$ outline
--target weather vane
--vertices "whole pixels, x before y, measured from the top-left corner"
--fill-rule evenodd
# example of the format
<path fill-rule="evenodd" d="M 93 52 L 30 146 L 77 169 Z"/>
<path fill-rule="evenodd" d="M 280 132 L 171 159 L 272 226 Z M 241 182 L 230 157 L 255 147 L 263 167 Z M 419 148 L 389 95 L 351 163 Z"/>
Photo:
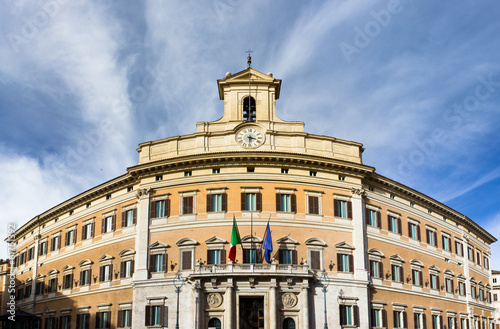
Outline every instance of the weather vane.
<path fill-rule="evenodd" d="M 254 52 L 249 49 L 249 50 L 245 52 L 248 53 L 247 62 L 249 69 L 251 66 L 251 53 L 252 53 Z"/>

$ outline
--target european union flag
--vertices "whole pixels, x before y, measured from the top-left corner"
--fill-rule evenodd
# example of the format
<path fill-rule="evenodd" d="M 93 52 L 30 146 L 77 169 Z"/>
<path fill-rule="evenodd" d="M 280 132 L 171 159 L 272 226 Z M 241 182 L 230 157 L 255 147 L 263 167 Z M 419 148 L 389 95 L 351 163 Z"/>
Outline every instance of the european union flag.
<path fill-rule="evenodd" d="M 269 223 L 268 221 L 267 227 L 265 233 L 264 239 L 262 247 L 264 250 L 264 256 L 265 260 L 267 263 L 271 263 L 271 255 L 273 250 L 271 234 L 270 229 Z"/>

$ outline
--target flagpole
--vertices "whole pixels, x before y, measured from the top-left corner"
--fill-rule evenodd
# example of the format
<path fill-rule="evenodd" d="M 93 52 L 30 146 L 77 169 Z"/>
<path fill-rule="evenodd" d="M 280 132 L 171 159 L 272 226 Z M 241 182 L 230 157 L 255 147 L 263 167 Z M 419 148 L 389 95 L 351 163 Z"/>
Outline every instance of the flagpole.
<path fill-rule="evenodd" d="M 255 259 L 253 256 L 252 259 L 252 263 L 255 263 L 256 253 L 256 250 L 254 250 L 253 237 L 253 212 L 251 212 L 251 251 L 252 249 L 251 253 L 255 253 Z"/>

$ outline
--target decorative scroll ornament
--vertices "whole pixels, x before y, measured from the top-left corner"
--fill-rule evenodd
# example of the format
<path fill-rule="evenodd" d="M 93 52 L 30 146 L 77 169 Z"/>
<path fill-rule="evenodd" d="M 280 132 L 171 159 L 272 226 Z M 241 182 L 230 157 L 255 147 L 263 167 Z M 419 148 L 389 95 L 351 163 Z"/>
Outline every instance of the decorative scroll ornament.
<path fill-rule="evenodd" d="M 283 305 L 287 308 L 291 308 L 295 306 L 297 303 L 298 298 L 297 297 L 294 293 L 290 293 L 290 292 L 288 293 L 284 293 L 282 296 L 282 301 Z"/>
<path fill-rule="evenodd" d="M 363 188 L 352 188 L 351 190 L 352 194 L 361 195 L 359 196 L 364 196 L 365 194 L 365 189 Z"/>
<path fill-rule="evenodd" d="M 222 303 L 222 297 L 220 293 L 209 293 L 207 297 L 207 302 L 210 307 L 213 308 L 219 307 Z"/>
<path fill-rule="evenodd" d="M 146 189 L 145 188 L 137 190 L 136 197 L 138 199 L 142 198 L 140 197 L 146 196 L 153 193 L 151 192 L 153 192 L 151 188 L 150 187 Z"/>

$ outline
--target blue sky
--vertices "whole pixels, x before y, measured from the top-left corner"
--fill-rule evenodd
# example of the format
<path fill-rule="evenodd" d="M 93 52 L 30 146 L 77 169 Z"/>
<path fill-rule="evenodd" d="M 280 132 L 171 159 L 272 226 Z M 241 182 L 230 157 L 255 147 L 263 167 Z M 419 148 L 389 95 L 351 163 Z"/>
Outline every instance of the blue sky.
<path fill-rule="evenodd" d="M 136 147 L 140 142 L 194 132 L 196 122 L 217 120 L 222 114 L 223 105 L 218 96 L 216 80 L 224 77 L 226 72 L 236 73 L 246 67 L 246 49 L 253 49 L 253 68 L 283 80 L 277 113 L 284 120 L 305 122 L 307 132 L 361 142 L 365 145 L 364 162 L 375 167 L 379 173 L 431 196 L 468 216 L 499 238 L 500 234 L 500 128 L 500 37 L 500 4 L 496 1 L 361 1 L 357 0 L 311 1 L 210 0 L 206 1 L 70 1 L 66 0 L 24 1 L 2 1 L 0 15 L 0 178 L 1 235 L 6 237 L 9 222 L 21 224 L 53 206 L 83 191 L 126 172 L 126 168 L 138 162 Z M 492 267 L 500 270 L 500 248 L 497 243 L 493 245 Z M 2 241 L 0 257 L 7 257 L 7 247 Z"/>

